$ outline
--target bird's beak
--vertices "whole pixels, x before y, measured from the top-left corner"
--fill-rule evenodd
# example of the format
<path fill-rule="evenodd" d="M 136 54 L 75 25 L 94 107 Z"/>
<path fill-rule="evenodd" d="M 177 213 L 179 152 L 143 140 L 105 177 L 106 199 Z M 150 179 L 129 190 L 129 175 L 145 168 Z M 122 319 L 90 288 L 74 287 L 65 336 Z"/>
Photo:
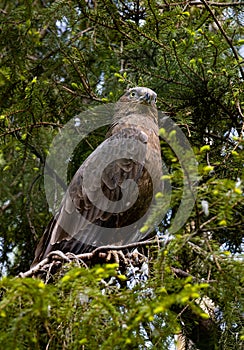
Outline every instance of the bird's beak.
<path fill-rule="evenodd" d="M 152 103 L 151 102 L 151 97 L 149 93 L 146 93 L 144 96 L 140 97 L 140 100 L 147 103 L 148 104 Z"/>

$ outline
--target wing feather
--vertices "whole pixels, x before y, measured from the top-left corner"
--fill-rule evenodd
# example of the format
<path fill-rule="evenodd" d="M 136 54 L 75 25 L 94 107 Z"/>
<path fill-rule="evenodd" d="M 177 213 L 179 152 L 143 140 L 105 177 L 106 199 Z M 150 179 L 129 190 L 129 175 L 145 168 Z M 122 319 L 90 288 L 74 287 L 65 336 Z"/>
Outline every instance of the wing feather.
<path fill-rule="evenodd" d="M 95 245 L 97 240 L 101 238 L 99 232 L 99 227 L 104 226 L 111 227 L 118 225 L 118 214 L 113 214 L 113 206 L 111 206 L 109 211 L 100 209 L 93 205 L 92 200 L 100 195 L 101 188 L 106 198 L 113 202 L 115 207 L 117 201 L 121 199 L 123 189 L 125 185 L 125 180 L 132 179 L 137 181 L 142 173 L 143 165 L 136 162 L 132 159 L 138 159 L 138 148 L 134 147 L 128 148 L 127 138 L 137 139 L 145 145 L 142 157 L 144 164 L 147 150 L 147 135 L 143 132 L 135 127 L 128 127 L 121 130 L 104 141 L 86 160 L 80 167 L 73 178 L 69 186 L 58 213 L 56 214 L 51 223 L 47 228 L 36 250 L 36 254 L 33 266 L 53 249 L 61 249 L 65 252 L 72 244 L 71 240 L 75 240 L 77 246 L 80 245 L 80 251 L 84 245 Z M 92 171 L 89 175 L 89 199 L 84 187 L 84 173 L 87 166 L 91 164 L 95 160 L 97 165 L 92 167 Z M 112 149 L 106 154 L 106 160 L 109 164 L 103 171 L 100 182 L 97 181 L 104 159 L 96 155 L 103 150 Z M 116 140 L 121 151 L 125 150 L 129 154 L 129 158 L 116 159 L 117 151 L 115 146 Z M 80 237 L 82 237 L 82 243 L 79 244 Z M 111 149 L 110 144 L 114 145 Z M 77 247 L 75 251 L 79 251 Z"/>
<path fill-rule="evenodd" d="M 124 244 L 142 239 L 137 229 L 137 222 L 147 211 L 156 190 L 160 190 L 161 181 L 160 180 L 162 167 L 159 140 L 158 135 L 157 110 L 154 102 L 149 109 L 143 104 L 144 98 L 148 103 L 148 98 L 155 102 L 156 94 L 149 88 L 137 87 L 132 90 L 140 103 L 131 103 L 131 98 L 130 90 L 123 95 L 115 106 L 113 122 L 104 142 L 90 155 L 80 167 L 73 178 L 62 202 L 59 210 L 48 225 L 36 249 L 33 266 L 46 257 L 50 251 L 58 249 L 65 253 L 70 251 L 76 254 L 93 249 L 97 246 L 107 242 L 111 244 Z M 116 204 L 121 201 L 127 205 L 125 211 L 116 212 Z M 139 194 L 134 205 L 130 207 L 132 200 L 129 195 L 134 195 L 136 187 Z M 133 227 L 129 228 L 129 234 L 124 235 L 120 229 L 133 224 Z M 110 230 L 101 230 L 101 228 L 114 228 L 112 238 Z M 139 142 L 143 147 L 137 147 Z M 138 142 L 129 142 L 134 140 Z"/>

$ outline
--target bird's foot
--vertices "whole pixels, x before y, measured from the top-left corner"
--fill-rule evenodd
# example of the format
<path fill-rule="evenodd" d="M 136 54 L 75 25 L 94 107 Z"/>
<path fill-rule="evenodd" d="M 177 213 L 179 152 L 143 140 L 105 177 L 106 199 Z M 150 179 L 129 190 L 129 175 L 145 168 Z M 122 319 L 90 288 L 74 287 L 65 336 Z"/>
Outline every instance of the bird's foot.
<path fill-rule="evenodd" d="M 109 262 L 113 261 L 114 262 L 120 265 L 121 262 L 126 265 L 127 264 L 127 260 L 123 252 L 121 251 L 123 250 L 109 250 L 107 254 L 106 261 Z"/>

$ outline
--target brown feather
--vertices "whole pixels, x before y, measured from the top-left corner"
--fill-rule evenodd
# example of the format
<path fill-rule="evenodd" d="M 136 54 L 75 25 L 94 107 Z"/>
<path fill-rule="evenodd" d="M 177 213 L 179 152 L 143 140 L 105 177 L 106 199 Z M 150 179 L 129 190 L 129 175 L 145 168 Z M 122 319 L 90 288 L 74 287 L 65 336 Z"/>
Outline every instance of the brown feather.
<path fill-rule="evenodd" d="M 69 251 L 76 254 L 94 249 L 98 246 L 108 242 L 112 244 L 125 244 L 138 241 L 142 237 L 139 230 L 143 223 L 141 219 L 148 209 L 156 192 L 161 191 L 161 183 L 162 169 L 160 147 L 158 133 L 157 110 L 155 104 L 156 95 L 152 90 L 141 87 L 128 90 L 120 99 L 116 105 L 113 121 L 105 140 L 86 160 L 77 171 L 71 182 L 58 212 L 48 225 L 35 251 L 35 258 L 32 265 L 33 266 L 46 257 L 50 251 L 59 249 L 65 253 Z M 134 183 L 124 182 L 132 179 L 137 185 L 138 197 L 133 206 L 129 207 L 131 197 L 123 199 L 123 189 L 129 185 L 129 193 L 133 194 L 135 190 Z M 89 177 L 90 182 L 89 187 L 89 199 L 85 191 L 84 182 L 85 170 L 92 164 L 96 158 L 96 167 L 93 167 Z M 100 199 L 101 190 L 109 201 L 109 206 L 106 210 L 98 208 L 93 204 L 94 200 Z M 128 201 L 128 209 L 122 212 L 115 212 L 116 204 L 122 199 Z M 127 152 L 128 158 L 117 158 L 118 150 Z M 105 157 L 109 164 L 104 170 L 99 181 L 99 173 L 103 166 Z M 114 228 L 113 232 L 104 233 L 105 228 Z M 98 157 L 99 152 L 105 152 L 104 157 Z M 131 226 L 126 232 L 127 225 L 134 225 L 132 230 Z M 131 91 L 136 95 L 137 99 L 133 97 Z M 122 227 L 124 231 L 117 230 Z M 137 147 L 139 141 L 141 146 Z"/>

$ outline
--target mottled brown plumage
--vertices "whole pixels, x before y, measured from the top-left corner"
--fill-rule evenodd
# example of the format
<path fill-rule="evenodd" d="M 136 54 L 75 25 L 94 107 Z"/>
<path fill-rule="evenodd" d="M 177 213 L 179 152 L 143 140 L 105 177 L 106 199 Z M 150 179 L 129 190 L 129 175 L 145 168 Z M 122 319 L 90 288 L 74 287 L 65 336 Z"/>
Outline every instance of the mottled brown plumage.
<path fill-rule="evenodd" d="M 36 249 L 33 266 L 46 257 L 50 251 L 59 250 L 77 254 L 91 250 L 103 245 L 122 245 L 139 241 L 147 236 L 141 234 L 139 230 L 145 221 L 155 193 L 161 190 L 161 172 L 162 168 L 158 129 L 156 102 L 156 93 L 149 89 L 142 87 L 137 87 L 128 90 L 120 99 L 116 105 L 112 124 L 104 142 L 90 155 L 77 171 L 71 182 L 58 212 L 48 225 Z"/>

